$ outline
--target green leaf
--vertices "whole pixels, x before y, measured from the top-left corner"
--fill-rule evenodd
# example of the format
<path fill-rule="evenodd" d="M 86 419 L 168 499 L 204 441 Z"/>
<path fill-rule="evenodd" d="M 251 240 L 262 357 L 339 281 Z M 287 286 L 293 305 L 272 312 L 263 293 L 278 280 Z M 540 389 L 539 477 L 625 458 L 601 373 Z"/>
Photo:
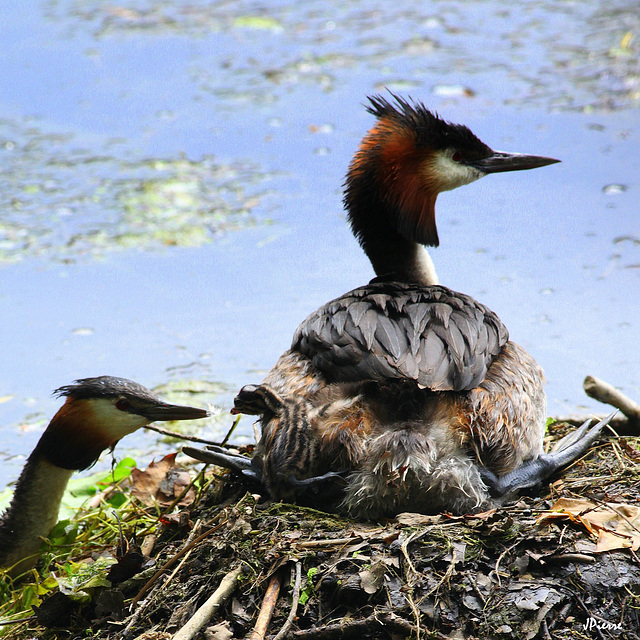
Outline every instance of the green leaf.
<path fill-rule="evenodd" d="M 120 492 L 116 492 L 109 496 L 106 502 L 114 509 L 118 509 L 128 501 L 128 496 Z"/>
<path fill-rule="evenodd" d="M 299 599 L 300 604 L 304 605 L 314 593 L 315 591 L 313 583 L 313 578 L 318 571 L 318 567 L 311 567 L 307 572 L 307 582 L 305 586 L 302 590 Z"/>
<path fill-rule="evenodd" d="M 74 543 L 76 539 L 78 531 L 78 525 L 70 520 L 66 519 L 58 522 L 49 533 L 48 539 L 53 547 L 59 547 L 69 545 Z"/>
<path fill-rule="evenodd" d="M 137 466 L 135 459 L 130 457 L 126 457 L 119 462 L 113 470 L 100 484 L 105 483 L 109 484 L 113 483 L 117 483 L 124 479 L 129 477 L 133 468 Z"/>
<path fill-rule="evenodd" d="M 60 591 L 74 600 L 81 602 L 87 602 L 91 600 L 93 589 L 105 587 L 110 587 L 111 583 L 106 578 L 107 571 L 117 561 L 113 558 L 100 557 L 93 562 L 84 561 L 78 562 L 67 562 L 64 566 L 64 571 L 66 575 L 60 574 L 56 578 Z"/>

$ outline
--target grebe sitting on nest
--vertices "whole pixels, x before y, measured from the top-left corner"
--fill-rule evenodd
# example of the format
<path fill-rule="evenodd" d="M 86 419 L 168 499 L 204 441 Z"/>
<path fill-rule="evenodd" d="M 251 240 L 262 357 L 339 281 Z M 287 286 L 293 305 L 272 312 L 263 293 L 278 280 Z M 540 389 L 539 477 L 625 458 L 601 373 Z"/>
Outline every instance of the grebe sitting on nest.
<path fill-rule="evenodd" d="M 263 483 L 273 496 L 337 509 L 358 517 L 376 518 L 406 511 L 463 513 L 488 507 L 523 487 L 533 486 L 586 451 L 604 427 L 604 422 L 589 429 L 588 422 L 566 439 L 556 453 L 543 454 L 546 410 L 543 370 L 524 349 L 509 340 L 508 331 L 496 314 L 470 297 L 440 285 L 425 245 L 438 246 L 434 204 L 439 193 L 468 184 L 490 173 L 531 169 L 559 162 L 551 158 L 494 151 L 463 125 L 448 123 L 419 104 L 373 96 L 368 109 L 378 120 L 363 140 L 348 170 L 344 202 L 351 228 L 371 262 L 377 276 L 370 283 L 333 300 L 310 315 L 296 330 L 291 349 L 284 353 L 260 386 L 245 386 L 236 397 L 234 412 L 259 415 L 263 432 L 253 461 L 219 451 L 183 450 L 191 456 L 231 468 Z"/>

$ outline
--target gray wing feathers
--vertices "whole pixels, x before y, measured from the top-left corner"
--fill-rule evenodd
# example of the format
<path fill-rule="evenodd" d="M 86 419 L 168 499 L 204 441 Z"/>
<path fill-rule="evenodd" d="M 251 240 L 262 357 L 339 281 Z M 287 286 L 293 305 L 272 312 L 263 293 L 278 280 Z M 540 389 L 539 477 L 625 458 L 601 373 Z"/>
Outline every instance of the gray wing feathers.
<path fill-rule="evenodd" d="M 508 339 L 508 332 L 495 313 L 469 297 L 440 286 L 427 287 L 393 282 L 373 282 L 329 303 L 312 314 L 302 323 L 295 334 L 292 348 L 308 356 L 329 381 L 347 381 L 369 379 L 408 378 L 434 390 L 461 390 L 474 388 L 483 380 L 489 367 Z"/>
<path fill-rule="evenodd" d="M 408 344 L 403 331 L 397 330 L 402 327 L 403 323 L 394 324 L 388 317 L 379 314 L 375 334 L 376 342 L 396 361 L 408 350 Z"/>

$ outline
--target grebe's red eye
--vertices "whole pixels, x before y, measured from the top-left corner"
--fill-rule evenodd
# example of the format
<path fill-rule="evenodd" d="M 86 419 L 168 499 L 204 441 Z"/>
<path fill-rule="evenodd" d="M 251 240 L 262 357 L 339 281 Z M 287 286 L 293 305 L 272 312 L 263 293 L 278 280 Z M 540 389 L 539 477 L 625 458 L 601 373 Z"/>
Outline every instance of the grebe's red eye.
<path fill-rule="evenodd" d="M 452 158 L 455 162 L 459 162 L 462 161 L 463 157 L 460 151 L 455 151 L 452 156 Z"/>
<path fill-rule="evenodd" d="M 117 401 L 115 405 L 118 410 L 123 411 L 130 411 L 132 407 L 130 403 L 125 399 L 121 399 Z"/>

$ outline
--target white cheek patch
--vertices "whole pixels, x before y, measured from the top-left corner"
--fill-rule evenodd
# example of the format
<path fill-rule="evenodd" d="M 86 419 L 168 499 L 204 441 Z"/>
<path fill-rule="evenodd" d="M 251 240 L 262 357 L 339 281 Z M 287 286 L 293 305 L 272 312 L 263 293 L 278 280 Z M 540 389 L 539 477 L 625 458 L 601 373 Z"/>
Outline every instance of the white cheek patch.
<path fill-rule="evenodd" d="M 108 440 L 116 441 L 140 428 L 149 424 L 149 420 L 143 416 L 118 410 L 115 406 L 112 399 L 103 398 L 94 400 L 90 403 L 91 409 L 94 414 L 94 425 L 100 425 L 100 431 L 108 436 Z"/>
<path fill-rule="evenodd" d="M 429 167 L 430 177 L 438 186 L 438 190 L 441 191 L 451 190 L 470 183 L 486 175 L 476 168 L 456 162 L 451 158 L 451 152 L 446 150 L 438 152 L 433 155 Z"/>

